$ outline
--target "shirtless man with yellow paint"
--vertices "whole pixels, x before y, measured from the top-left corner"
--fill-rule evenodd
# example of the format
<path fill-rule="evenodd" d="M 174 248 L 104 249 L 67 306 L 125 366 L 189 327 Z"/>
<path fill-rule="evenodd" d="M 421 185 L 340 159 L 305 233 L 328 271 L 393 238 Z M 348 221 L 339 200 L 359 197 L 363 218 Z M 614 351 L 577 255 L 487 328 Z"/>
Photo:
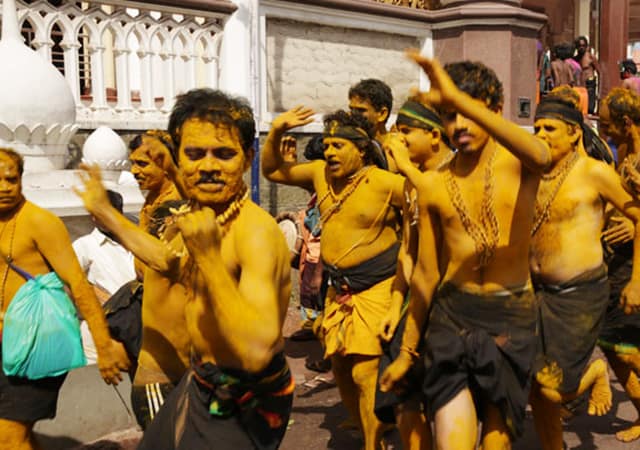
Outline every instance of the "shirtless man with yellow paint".
<path fill-rule="evenodd" d="M 156 299 L 163 299 L 158 292 L 172 288 L 185 290 L 182 296 L 168 296 L 154 305 L 168 314 L 164 323 L 148 323 L 143 315 L 144 332 L 156 334 L 156 343 L 164 342 L 165 355 L 156 347 L 151 357 L 179 366 L 183 355 L 191 354 L 191 366 L 146 431 L 139 449 L 276 448 L 286 432 L 292 401 L 293 383 L 283 352 L 282 328 L 290 294 L 289 252 L 281 232 L 273 218 L 249 199 L 243 175 L 251 164 L 255 131 L 253 113 L 246 100 L 232 97 L 220 91 L 198 88 L 178 97 L 169 121 L 169 129 L 177 146 L 171 155 L 177 166 L 161 157 L 159 163 L 172 177 L 179 176 L 190 206 L 175 212 L 173 225 L 168 226 L 159 240 L 139 229 L 108 207 L 97 168 L 90 168 L 84 178 L 85 190 L 81 194 L 86 207 L 120 238 L 122 243 L 143 260 L 148 267 L 144 291 Z M 184 353 L 177 358 L 176 349 Z"/>
<path fill-rule="evenodd" d="M 145 201 L 140 213 L 139 226 L 147 232 L 155 210 L 164 202 L 174 200 L 179 200 L 181 197 L 174 184 L 166 175 L 163 168 L 157 165 L 153 159 L 153 155 L 167 151 L 172 147 L 171 137 L 167 132 L 159 130 L 150 130 L 137 136 L 130 142 L 129 147 L 131 151 L 129 158 L 131 165 L 131 172 L 137 181 L 141 190 L 146 192 Z M 160 145 L 166 149 L 156 148 Z"/>
<path fill-rule="evenodd" d="M 609 281 L 611 286 L 610 299 L 604 323 L 598 342 L 617 378 L 624 388 L 639 416 L 640 412 L 640 310 L 627 303 L 621 294 L 633 273 L 634 229 L 632 222 L 616 213 L 609 218 L 603 237 L 606 247 Z M 628 176 L 637 175 L 630 172 L 629 162 L 637 163 L 640 150 L 640 96 L 634 91 L 622 88 L 613 88 L 601 103 L 599 110 L 601 132 L 613 140 L 618 149 L 618 171 L 622 174 L 623 182 L 636 195 L 638 186 Z M 616 432 L 616 438 L 623 442 L 630 442 L 640 438 L 640 417 L 638 417 L 631 425 Z"/>
<path fill-rule="evenodd" d="M 611 406 L 611 393 L 606 362 L 600 359 L 589 362 L 603 324 L 609 299 L 609 283 L 600 239 L 605 219 L 605 208 L 607 201 L 635 222 L 635 237 L 640 233 L 640 203 L 624 190 L 621 180 L 614 168 L 587 155 L 585 149 L 589 142 L 583 142 L 583 118 L 577 99 L 564 95 L 557 87 L 537 107 L 534 126 L 536 136 L 545 141 L 551 149 L 552 163 L 543 176 L 537 197 L 532 235 L 530 262 L 533 280 L 540 303 L 542 352 L 540 360 L 536 364 L 536 374 L 531 396 L 536 426 L 545 450 L 561 450 L 563 446 L 560 405 L 591 389 L 588 411 L 589 415 L 604 415 Z M 640 299 L 640 250 L 634 256 L 634 273 L 622 294 L 623 302 L 638 306 Z"/>
<path fill-rule="evenodd" d="M 0 251 L 16 266 L 33 276 L 47 274 L 54 270 L 69 289 L 78 309 L 88 324 L 96 347 L 101 375 L 108 384 L 117 384 L 122 378 L 119 371 L 128 369 L 129 362 L 125 352 L 111 341 L 102 309 L 93 289 L 87 280 L 74 252 L 68 233 L 63 223 L 58 217 L 26 200 L 22 193 L 23 159 L 17 152 L 9 149 L 0 149 Z M 26 450 L 38 448 L 32 437 L 32 427 L 37 420 L 55 417 L 58 393 L 66 375 L 35 380 L 6 376 L 0 368 L 0 450 Z M 9 266 L 4 258 L 0 258 L 0 271 L 2 278 L 0 292 L 0 336 L 2 332 L 4 314 L 18 290 L 27 281 Z"/>
<path fill-rule="evenodd" d="M 380 363 L 379 374 L 382 374 L 399 353 L 406 320 L 409 284 L 418 254 L 418 221 L 417 194 L 412 181 L 428 170 L 440 170 L 453 155 L 444 132 L 443 124 L 437 112 L 413 99 L 410 99 L 400 107 L 395 125 L 397 132 L 390 133 L 385 143 L 385 151 L 398 171 L 407 177 L 405 184 L 405 200 L 403 204 L 402 242 L 398 256 L 397 270 L 392 293 L 392 304 L 388 313 L 381 322 L 380 333 L 382 340 L 389 343 Z M 399 392 L 376 392 L 376 415 L 384 422 L 396 423 L 402 440 L 403 446 L 406 450 L 427 450 L 432 448 L 430 427 L 423 412 L 421 389 L 421 371 L 419 367 L 407 377 L 407 382 Z"/>
<path fill-rule="evenodd" d="M 339 111 L 325 117 L 324 144 L 325 159 L 306 163 L 286 163 L 278 150 L 284 133 L 293 128 L 311 122 L 313 111 L 303 107 L 297 107 L 275 118 L 264 146 L 262 156 L 262 167 L 264 176 L 274 182 L 298 186 L 317 193 L 322 226 L 321 255 L 325 269 L 329 272 L 331 286 L 327 295 L 321 331 L 325 346 L 325 356 L 330 357 L 341 397 L 351 416 L 359 419 L 364 438 L 366 450 L 379 449 L 382 428 L 374 413 L 374 404 L 379 360 L 382 350 L 378 335 L 380 321 L 391 305 L 391 288 L 393 283 L 399 244 L 397 236 L 398 220 L 394 207 L 401 208 L 403 201 L 404 178 L 374 166 L 373 132 L 369 123 L 360 115 Z"/>
<path fill-rule="evenodd" d="M 421 66 L 431 80 L 431 91 L 422 95 L 422 101 L 439 108 L 446 134 L 458 153 L 441 171 L 426 171 L 417 184 L 419 219 L 419 242 L 418 257 L 410 285 L 410 309 L 400 354 L 382 377 L 382 389 L 392 390 L 419 356 L 418 349 L 422 328 L 426 325 L 422 351 L 425 368 L 424 392 L 428 416 L 435 421 L 436 448 L 463 450 L 475 449 L 479 420 L 483 421 L 481 443 L 484 450 L 511 448 L 511 439 L 522 433 L 531 371 L 536 349 L 537 308 L 529 274 L 528 255 L 534 202 L 541 175 L 550 162 L 550 152 L 545 144 L 500 114 L 503 100 L 502 87 L 494 72 L 480 63 L 458 62 L 443 67 L 436 61 L 410 51 L 409 56 Z"/>

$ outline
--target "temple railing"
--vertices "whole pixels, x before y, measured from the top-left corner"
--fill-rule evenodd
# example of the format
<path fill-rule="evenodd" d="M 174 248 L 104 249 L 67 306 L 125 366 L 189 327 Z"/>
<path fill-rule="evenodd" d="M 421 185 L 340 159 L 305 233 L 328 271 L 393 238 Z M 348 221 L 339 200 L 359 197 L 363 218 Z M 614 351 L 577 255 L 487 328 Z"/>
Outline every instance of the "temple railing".
<path fill-rule="evenodd" d="M 91 129 L 103 124 L 115 129 L 141 129 L 164 126 L 176 95 L 195 87 L 218 87 L 219 57 L 223 26 L 231 11 L 217 11 L 169 6 L 169 2 L 117 1 L 90 1 L 86 2 L 64 1 L 51 2 L 40 0 L 32 2 L 17 0 L 19 23 L 27 44 L 62 72 L 69 84 L 77 105 L 77 121 L 81 127 Z"/>

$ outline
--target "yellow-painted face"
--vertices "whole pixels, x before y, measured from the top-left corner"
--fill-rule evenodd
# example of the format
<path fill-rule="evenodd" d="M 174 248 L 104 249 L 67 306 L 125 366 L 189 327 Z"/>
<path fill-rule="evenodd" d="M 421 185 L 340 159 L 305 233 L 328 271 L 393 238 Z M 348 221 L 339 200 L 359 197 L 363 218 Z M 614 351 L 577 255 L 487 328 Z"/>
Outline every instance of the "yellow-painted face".
<path fill-rule="evenodd" d="M 445 131 L 452 145 L 461 153 L 472 153 L 483 150 L 489 138 L 489 134 L 481 127 L 473 121 L 460 114 L 455 111 L 442 111 L 441 116 Z M 476 102 L 484 107 L 487 107 L 484 101 L 477 99 L 470 100 Z"/>
<path fill-rule="evenodd" d="M 160 190 L 165 180 L 165 175 L 163 170 L 150 158 L 149 154 L 153 146 L 162 146 L 163 144 L 155 138 L 143 136 L 142 141 L 142 145 L 136 149 L 130 154 L 129 159 L 131 162 L 131 172 L 136 179 L 141 190 L 155 191 Z"/>
<path fill-rule="evenodd" d="M 193 118 L 185 121 L 181 129 L 181 138 L 178 165 L 184 179 L 188 196 L 202 205 L 218 209 L 224 208 L 240 193 L 244 186 L 243 175 L 250 165 L 251 161 L 243 151 L 237 129 Z"/>
<path fill-rule="evenodd" d="M 411 127 L 405 124 L 396 125 L 397 130 L 403 137 L 407 147 L 409 159 L 419 167 L 423 167 L 427 161 L 433 157 L 433 153 L 434 145 L 438 144 L 440 139 L 440 132 L 436 130 L 429 130 L 417 127 Z"/>
<path fill-rule="evenodd" d="M 23 199 L 21 178 L 16 161 L 5 153 L 0 151 L 0 214 L 12 211 Z"/>
<path fill-rule="evenodd" d="M 372 126 L 377 128 L 380 123 L 385 124 L 389 112 L 385 106 L 378 112 L 370 102 L 357 96 L 354 96 L 349 99 L 349 108 L 352 115 L 360 115 L 366 119 Z"/>
<path fill-rule="evenodd" d="M 335 179 L 340 179 L 348 177 L 354 174 L 364 166 L 364 154 L 354 143 L 346 139 L 334 137 L 326 137 L 323 139 L 324 147 L 324 153 L 329 175 Z"/>
<path fill-rule="evenodd" d="M 570 152 L 575 151 L 577 142 L 581 137 L 581 131 L 577 126 L 573 126 L 559 119 L 541 118 L 534 122 L 534 132 L 537 137 L 546 142 L 549 147 L 551 154 L 552 162 L 557 162 Z"/>

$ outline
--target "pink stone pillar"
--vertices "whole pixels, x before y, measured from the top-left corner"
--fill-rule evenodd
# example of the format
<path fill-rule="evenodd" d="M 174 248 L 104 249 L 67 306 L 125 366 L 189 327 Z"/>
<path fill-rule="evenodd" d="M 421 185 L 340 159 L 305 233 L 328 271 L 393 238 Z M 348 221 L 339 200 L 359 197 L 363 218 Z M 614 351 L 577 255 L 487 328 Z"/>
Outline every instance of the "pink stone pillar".
<path fill-rule="evenodd" d="M 443 63 L 465 60 L 479 61 L 490 67 L 496 72 L 504 87 L 504 116 L 519 124 L 532 126 L 536 97 L 536 41 L 539 31 L 547 20 L 545 15 L 521 8 L 521 0 L 486 1 L 458 0 L 441 1 L 444 8 L 437 12 L 437 19 L 433 27 L 434 54 Z M 529 103 L 529 116 L 522 114 L 527 108 L 525 103 Z"/>

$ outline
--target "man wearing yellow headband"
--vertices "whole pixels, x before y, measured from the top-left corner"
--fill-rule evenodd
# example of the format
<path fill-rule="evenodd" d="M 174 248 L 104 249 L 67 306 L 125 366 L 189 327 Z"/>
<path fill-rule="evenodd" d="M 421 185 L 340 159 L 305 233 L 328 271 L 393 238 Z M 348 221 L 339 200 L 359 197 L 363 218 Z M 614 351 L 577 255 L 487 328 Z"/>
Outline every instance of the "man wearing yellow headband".
<path fill-rule="evenodd" d="M 563 446 L 560 411 L 562 403 L 570 401 L 590 390 L 588 413 L 592 415 L 603 415 L 610 409 L 612 395 L 605 361 L 600 359 L 589 362 L 604 320 L 609 298 L 609 286 L 600 238 L 604 223 L 605 206 L 608 201 L 635 223 L 635 237 L 640 234 L 640 203 L 624 190 L 620 178 L 613 167 L 588 155 L 585 150 L 583 118 L 576 101 L 556 88 L 538 106 L 535 119 L 535 134 L 550 146 L 552 163 L 542 178 L 536 200 L 530 256 L 530 267 L 540 306 L 541 352 L 535 366 L 535 380 L 531 394 L 535 422 L 544 450 L 561 450 Z M 640 265 L 634 264 L 636 272 L 622 293 L 623 300 L 636 309 L 640 298 Z M 634 263 L 640 260 L 640 251 L 635 252 Z"/>
<path fill-rule="evenodd" d="M 398 218 L 394 208 L 401 208 L 403 201 L 403 178 L 379 168 L 382 163 L 373 148 L 371 126 L 362 116 L 339 111 L 324 118 L 324 160 L 301 163 L 285 162 L 278 150 L 282 136 L 288 130 L 310 122 L 314 111 L 298 106 L 276 118 L 263 147 L 262 160 L 263 175 L 271 181 L 302 187 L 317 192 L 322 228 L 321 255 L 331 283 L 326 300 L 321 332 L 326 351 L 326 357 L 331 357 L 333 369 L 343 402 L 352 416 L 359 419 L 364 436 L 365 450 L 379 449 L 382 428 L 374 413 L 374 405 L 379 359 L 382 352 L 378 334 L 381 319 L 389 310 L 399 244 L 397 236 Z"/>

